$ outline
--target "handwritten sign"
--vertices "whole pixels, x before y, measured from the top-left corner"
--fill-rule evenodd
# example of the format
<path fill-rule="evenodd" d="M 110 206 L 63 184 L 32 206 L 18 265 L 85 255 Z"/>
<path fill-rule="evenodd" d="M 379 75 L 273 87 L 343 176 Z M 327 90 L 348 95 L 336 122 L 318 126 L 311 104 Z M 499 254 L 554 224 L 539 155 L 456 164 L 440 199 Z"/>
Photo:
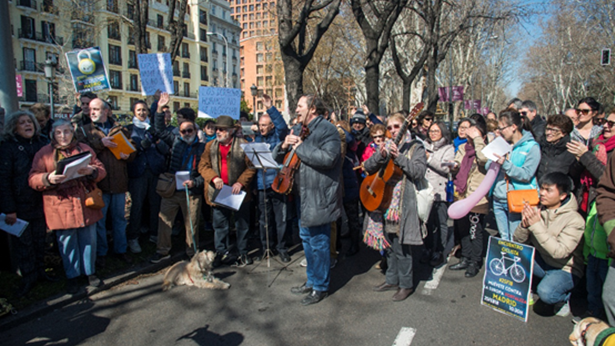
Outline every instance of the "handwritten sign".
<path fill-rule="evenodd" d="M 488 306 L 499 312 L 506 314 L 527 322 L 529 306 L 528 302 L 532 280 L 532 276 L 534 263 L 535 249 L 530 246 L 493 237 L 490 236 L 486 261 L 486 268 L 483 283 L 481 304 Z"/>
<path fill-rule="evenodd" d="M 168 53 L 157 53 L 155 54 L 137 54 L 138 61 L 141 80 L 142 91 L 143 95 L 154 95 L 157 90 L 168 93 L 172 95 L 174 93 L 173 78 L 173 69 L 170 54 Z"/>
<path fill-rule="evenodd" d="M 205 118 L 209 117 L 216 118 L 221 115 L 226 115 L 231 117 L 234 119 L 239 119 L 240 111 L 241 93 L 240 89 L 209 87 L 199 87 L 199 102 L 198 117 Z"/>
<path fill-rule="evenodd" d="M 91 47 L 93 48 L 80 49 L 69 52 L 65 54 L 76 92 L 82 93 L 88 91 L 92 92 L 111 89 L 107 71 L 99 47 Z"/>

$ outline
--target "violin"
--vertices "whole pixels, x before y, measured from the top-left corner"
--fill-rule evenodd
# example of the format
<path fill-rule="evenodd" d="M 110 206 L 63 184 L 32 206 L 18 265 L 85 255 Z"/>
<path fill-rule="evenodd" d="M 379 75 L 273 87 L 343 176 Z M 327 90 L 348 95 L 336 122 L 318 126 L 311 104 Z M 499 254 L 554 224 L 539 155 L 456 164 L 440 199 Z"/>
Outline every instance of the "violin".
<path fill-rule="evenodd" d="M 298 157 L 295 152 L 294 146 L 293 149 L 285 155 L 284 162 L 282 167 L 274 179 L 272 186 L 272 190 L 278 193 L 287 195 L 291 192 L 294 181 L 294 175 L 299 168 L 301 161 Z M 306 126 L 302 126 L 301 131 L 299 136 L 302 141 L 306 139 L 309 134 L 309 130 Z"/>

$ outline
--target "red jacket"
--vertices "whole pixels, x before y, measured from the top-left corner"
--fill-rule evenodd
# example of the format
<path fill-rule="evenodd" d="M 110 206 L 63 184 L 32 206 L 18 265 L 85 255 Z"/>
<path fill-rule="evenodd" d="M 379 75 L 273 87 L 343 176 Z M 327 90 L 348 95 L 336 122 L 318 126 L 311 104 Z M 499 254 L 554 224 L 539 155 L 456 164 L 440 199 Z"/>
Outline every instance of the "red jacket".
<path fill-rule="evenodd" d="M 43 193 L 43 204 L 46 221 L 49 230 L 60 230 L 84 227 L 94 224 L 102 218 L 102 211 L 85 207 L 85 188 L 83 184 L 90 178 L 81 177 L 58 185 L 51 185 L 48 180 L 48 175 L 55 170 L 56 164 L 54 160 L 55 150 L 50 143 L 36 153 L 29 176 L 29 185 L 34 189 Z M 97 159 L 94 150 L 85 144 L 79 142 L 70 152 L 70 156 L 86 150 L 91 151 L 92 157 L 90 165 L 96 167 L 96 173 L 93 174 L 95 184 L 106 177 L 106 171 L 102 163 Z"/>

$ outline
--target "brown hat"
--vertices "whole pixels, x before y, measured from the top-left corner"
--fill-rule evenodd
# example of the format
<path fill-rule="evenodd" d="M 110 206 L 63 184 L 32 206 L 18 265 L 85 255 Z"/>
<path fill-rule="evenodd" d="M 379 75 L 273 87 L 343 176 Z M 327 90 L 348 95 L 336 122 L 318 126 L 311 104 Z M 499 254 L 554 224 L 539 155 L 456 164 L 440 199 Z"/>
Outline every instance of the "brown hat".
<path fill-rule="evenodd" d="M 230 128 L 234 127 L 235 120 L 230 117 L 231 116 L 222 115 L 217 118 L 216 124 L 215 122 L 215 127 L 220 128 Z"/>

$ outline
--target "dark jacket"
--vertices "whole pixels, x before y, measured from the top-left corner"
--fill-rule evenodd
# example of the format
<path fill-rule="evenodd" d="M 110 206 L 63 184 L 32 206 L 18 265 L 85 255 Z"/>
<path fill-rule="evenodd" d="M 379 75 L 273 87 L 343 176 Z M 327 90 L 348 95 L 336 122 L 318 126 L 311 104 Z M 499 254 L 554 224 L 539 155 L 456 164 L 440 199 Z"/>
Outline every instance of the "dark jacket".
<path fill-rule="evenodd" d="M 300 166 L 295 178 L 298 187 L 300 202 L 300 218 L 302 227 L 313 227 L 327 224 L 336 221 L 341 214 L 342 199 L 341 170 L 341 142 L 339 134 L 335 126 L 320 116 L 311 121 L 307 126 L 311 134 L 297 148 L 296 153 L 301 162 Z M 282 150 L 282 143 L 278 143 L 273 152 L 273 157 L 278 163 L 282 163 L 285 155 L 289 150 Z"/>
<path fill-rule="evenodd" d="M 541 116 L 537 114 L 531 122 L 532 130 L 535 140 L 537 143 L 541 143 L 545 135 L 546 122 Z"/>
<path fill-rule="evenodd" d="M 0 199 L 0 212 L 8 214 L 11 213 L 17 213 L 17 217 L 26 220 L 43 217 L 43 207 L 42 196 L 40 192 L 36 191 L 29 186 L 28 179 L 29 173 L 31 169 L 34 156 L 45 144 L 41 137 L 35 136 L 29 140 L 17 135 L 14 137 L 8 137 L 0 146 L 0 191 L 2 191 L 2 196 Z"/>
<path fill-rule="evenodd" d="M 165 142 L 161 140 L 156 144 L 155 141 L 159 139 L 154 137 L 148 132 L 142 128 L 137 127 L 131 124 L 126 127 L 137 151 L 136 159 L 128 164 L 128 174 L 129 178 L 133 179 L 141 177 L 144 173 L 146 169 L 150 169 L 154 175 L 158 175 L 166 171 L 166 156 L 169 152 L 169 147 Z M 151 144 L 146 148 L 143 147 L 142 142 L 145 138 Z"/>
<path fill-rule="evenodd" d="M 41 128 L 41 130 L 39 136 L 41 139 L 45 144 L 49 144 L 51 140 L 50 141 L 50 136 L 53 125 L 54 121 L 55 122 L 53 118 L 50 118 L 47 122 L 44 128 Z"/>
<path fill-rule="evenodd" d="M 170 160 L 166 172 L 171 173 L 188 170 L 190 171 L 190 179 L 193 180 L 194 186 L 189 190 L 191 194 L 199 195 L 203 194 L 204 181 L 202 176 L 198 173 L 198 168 L 201 157 L 205 147 L 204 143 L 199 142 L 197 135 L 192 143 L 187 143 L 167 130 L 164 120 L 164 113 L 155 113 L 154 127 L 157 134 L 166 144 L 172 147 Z"/>
<path fill-rule="evenodd" d="M 575 169 L 578 165 L 576 158 L 574 155 L 567 151 L 566 144 L 570 142 L 570 136 L 566 135 L 560 139 L 557 143 L 548 143 L 544 137 L 541 143 L 540 141 L 541 155 L 541 160 L 536 175 L 539 182 L 542 177 L 548 173 L 555 172 L 560 172 L 569 175 L 574 174 L 573 180 L 577 183 L 579 174 L 576 172 L 580 169 Z"/>
<path fill-rule="evenodd" d="M 277 144 L 284 140 L 289 131 L 288 127 L 282 115 L 275 107 L 272 107 L 266 111 L 270 117 L 274 127 L 266 136 L 262 136 L 260 132 L 256 132 L 254 142 L 261 143 L 265 143 L 269 144 L 269 150 L 273 150 Z M 265 186 L 263 186 L 262 176 L 264 171 L 260 169 L 257 172 L 256 182 L 259 190 L 263 190 L 270 187 L 277 173 L 276 169 L 268 169 L 265 175 Z"/>
<path fill-rule="evenodd" d="M 359 198 L 359 185 L 357 175 L 354 167 L 359 165 L 359 161 L 356 152 L 350 148 L 356 147 L 355 139 L 351 133 L 349 133 L 342 128 L 338 127 L 345 133 L 346 151 L 343 161 L 342 169 L 343 181 L 343 200 L 345 203 L 355 201 Z"/>

